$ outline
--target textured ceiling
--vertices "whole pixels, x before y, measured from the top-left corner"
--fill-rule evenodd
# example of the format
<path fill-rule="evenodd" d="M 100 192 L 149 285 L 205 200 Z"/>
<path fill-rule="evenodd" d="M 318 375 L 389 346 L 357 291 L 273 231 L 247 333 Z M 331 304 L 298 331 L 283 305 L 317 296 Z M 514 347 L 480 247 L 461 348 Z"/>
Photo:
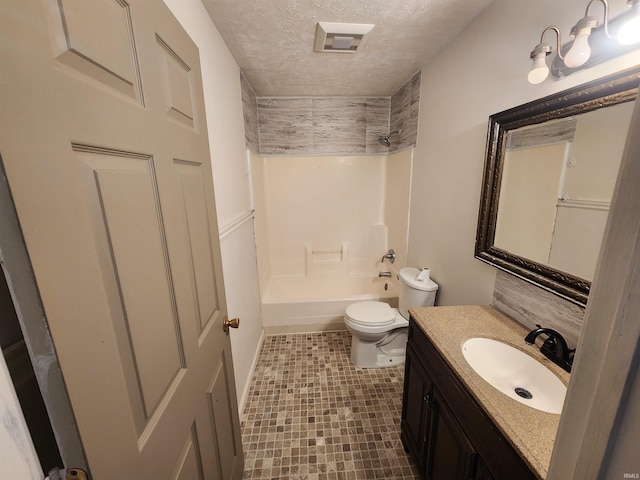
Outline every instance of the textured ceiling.
<path fill-rule="evenodd" d="M 388 96 L 392 94 L 464 29 L 473 17 L 494 0 L 202 0 L 205 6 L 237 62 L 258 96 Z M 371 23 L 376 25 L 368 35 L 364 46 L 354 54 L 313 52 L 316 26 L 318 21 L 349 23 Z"/>

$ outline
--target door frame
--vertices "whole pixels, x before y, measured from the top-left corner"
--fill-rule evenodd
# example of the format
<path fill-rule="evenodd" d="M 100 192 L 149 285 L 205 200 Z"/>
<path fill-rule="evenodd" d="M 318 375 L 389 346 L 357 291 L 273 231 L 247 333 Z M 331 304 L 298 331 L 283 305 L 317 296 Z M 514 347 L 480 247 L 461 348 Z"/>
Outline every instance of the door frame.
<path fill-rule="evenodd" d="M 0 230 L 0 263 L 7 282 L 40 390 L 56 440 L 63 463 L 60 467 L 80 468 L 88 472 L 88 466 L 63 376 L 60 367 L 28 253 L 6 175 L 0 151 L 0 224 L 4 225 Z"/>

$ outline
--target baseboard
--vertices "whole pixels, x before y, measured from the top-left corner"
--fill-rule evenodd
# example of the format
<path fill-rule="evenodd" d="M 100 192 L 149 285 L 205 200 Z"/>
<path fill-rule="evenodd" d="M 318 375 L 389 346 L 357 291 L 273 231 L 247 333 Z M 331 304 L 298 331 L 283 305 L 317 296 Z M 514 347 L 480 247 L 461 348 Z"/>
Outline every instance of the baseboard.
<path fill-rule="evenodd" d="M 251 382 L 256 369 L 257 363 L 264 340 L 265 336 L 265 330 L 263 329 L 257 346 L 250 370 L 250 374 L 248 376 L 242 391 L 239 404 L 239 413 L 241 422 L 244 414 L 244 410 L 248 396 L 249 391 L 251 386 Z"/>

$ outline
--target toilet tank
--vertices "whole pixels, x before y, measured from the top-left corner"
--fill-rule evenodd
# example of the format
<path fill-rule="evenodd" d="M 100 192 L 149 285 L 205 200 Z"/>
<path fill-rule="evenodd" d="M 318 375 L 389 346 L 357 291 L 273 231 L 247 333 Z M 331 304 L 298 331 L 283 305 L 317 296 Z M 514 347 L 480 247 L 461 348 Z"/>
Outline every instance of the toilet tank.
<path fill-rule="evenodd" d="M 413 307 L 434 306 L 436 294 L 438 286 L 433 280 L 429 279 L 425 281 L 417 281 L 416 278 L 420 272 L 419 268 L 405 267 L 400 270 L 399 275 L 400 279 L 399 286 L 399 311 L 404 318 L 409 319 L 409 314 L 408 309 Z"/>

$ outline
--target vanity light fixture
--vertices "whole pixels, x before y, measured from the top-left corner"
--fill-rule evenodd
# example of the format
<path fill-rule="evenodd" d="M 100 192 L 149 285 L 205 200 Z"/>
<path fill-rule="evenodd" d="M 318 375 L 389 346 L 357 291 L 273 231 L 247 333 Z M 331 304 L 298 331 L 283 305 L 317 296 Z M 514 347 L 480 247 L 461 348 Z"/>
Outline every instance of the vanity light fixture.
<path fill-rule="evenodd" d="M 618 32 L 618 41 L 624 45 L 631 45 L 640 42 L 640 0 L 627 0 L 627 5 L 632 8 L 630 16 L 620 28 Z"/>
<path fill-rule="evenodd" d="M 543 42 L 543 38 L 547 30 L 554 30 L 557 36 L 557 55 L 551 65 L 551 72 L 555 77 L 559 78 L 580 69 L 589 67 L 629 51 L 634 48 L 633 44 L 640 43 L 640 0 L 625 0 L 630 10 L 609 21 L 609 4 L 607 0 L 589 0 L 584 16 L 573 27 L 570 34 L 573 39 L 572 43 L 562 46 L 560 30 L 554 26 L 549 26 L 543 30 L 540 43 L 531 52 L 530 57 L 533 61 L 533 65 L 528 75 L 529 82 L 533 84 L 541 83 L 548 77 L 549 69 L 546 62 L 546 58 L 553 50 L 549 44 Z M 590 13 L 592 5 L 595 1 L 601 2 L 604 8 L 602 25 Z M 610 27 L 616 35 L 617 41 L 610 33 Z"/>

